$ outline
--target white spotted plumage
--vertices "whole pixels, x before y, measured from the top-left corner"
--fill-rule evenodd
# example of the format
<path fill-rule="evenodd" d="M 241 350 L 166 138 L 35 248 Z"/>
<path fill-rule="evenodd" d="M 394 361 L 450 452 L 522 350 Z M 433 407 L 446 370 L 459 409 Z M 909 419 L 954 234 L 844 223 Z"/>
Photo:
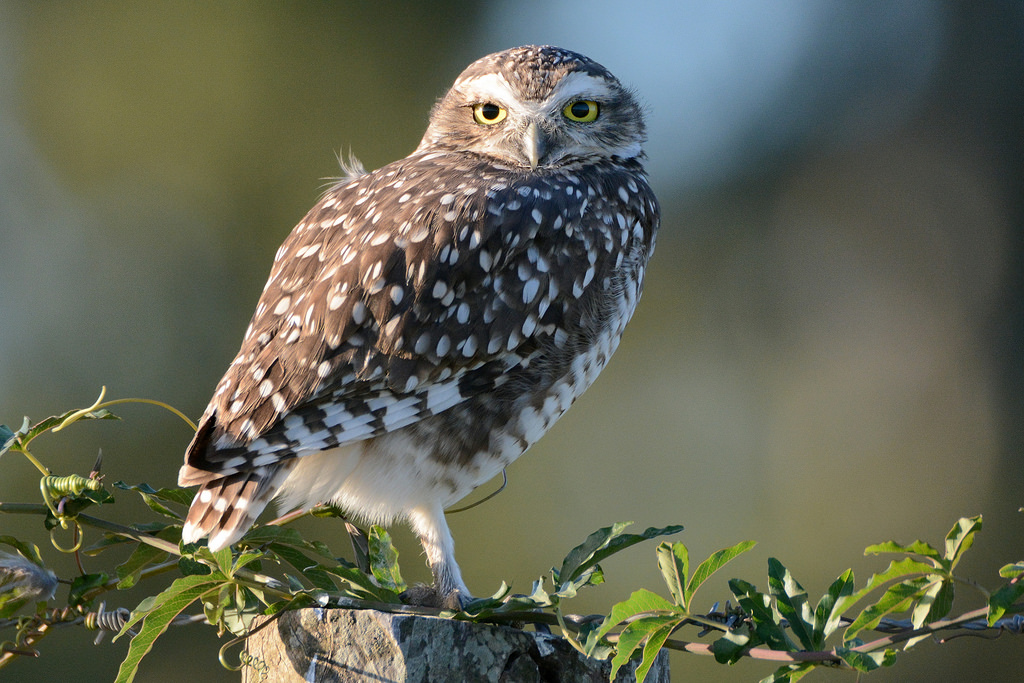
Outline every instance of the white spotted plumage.
<path fill-rule="evenodd" d="M 582 55 L 554 47 L 523 47 L 484 57 L 468 67 L 434 109 L 425 136 L 413 155 L 372 172 L 346 167 L 348 177 L 330 189 L 281 246 L 241 348 L 215 392 L 186 455 L 178 482 L 201 487 L 183 528 L 183 541 L 193 542 L 208 534 L 214 550 L 238 541 L 275 495 L 290 509 L 332 501 L 360 520 L 381 524 L 406 519 L 424 544 L 440 602 L 454 607 L 468 600 L 442 510 L 503 469 L 545 433 L 597 376 L 614 351 L 639 298 L 645 266 L 654 246 L 659 210 L 642 168 L 643 119 L 635 100 L 607 70 Z M 600 113 L 593 121 L 577 122 L 565 111 L 578 101 L 594 102 Z M 492 125 L 473 114 L 478 104 L 498 107 L 506 114 Z"/>

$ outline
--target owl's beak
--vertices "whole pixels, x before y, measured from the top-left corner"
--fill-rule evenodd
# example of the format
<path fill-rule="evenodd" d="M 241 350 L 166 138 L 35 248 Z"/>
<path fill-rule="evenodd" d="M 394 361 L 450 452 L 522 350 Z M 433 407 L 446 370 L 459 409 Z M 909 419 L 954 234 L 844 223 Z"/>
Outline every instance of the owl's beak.
<path fill-rule="evenodd" d="M 531 169 L 536 169 L 540 160 L 544 155 L 546 151 L 546 141 L 542 132 L 536 122 L 531 121 L 528 125 L 523 140 L 525 154 L 530 163 Z"/>

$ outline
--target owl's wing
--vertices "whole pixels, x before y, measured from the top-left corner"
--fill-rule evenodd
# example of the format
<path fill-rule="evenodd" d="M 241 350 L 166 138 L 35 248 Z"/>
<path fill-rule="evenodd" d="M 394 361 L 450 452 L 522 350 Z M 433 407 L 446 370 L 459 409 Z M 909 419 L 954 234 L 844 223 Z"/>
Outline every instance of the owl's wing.
<path fill-rule="evenodd" d="M 580 229 L 589 194 L 597 191 L 569 175 L 562 185 L 496 171 L 470 155 L 434 154 L 415 155 L 335 187 L 320 200 L 282 245 L 238 355 L 219 384 L 186 457 L 179 483 L 189 485 L 392 431 L 452 407 L 473 394 L 492 390 L 510 368 L 527 361 L 544 343 L 565 343 L 580 320 L 585 293 L 611 264 L 597 264 L 599 232 Z M 605 221 L 625 242 L 645 238 L 631 235 L 622 213 Z M 557 241 L 537 234 L 566 236 Z M 573 206 L 572 215 L 555 207 Z"/>

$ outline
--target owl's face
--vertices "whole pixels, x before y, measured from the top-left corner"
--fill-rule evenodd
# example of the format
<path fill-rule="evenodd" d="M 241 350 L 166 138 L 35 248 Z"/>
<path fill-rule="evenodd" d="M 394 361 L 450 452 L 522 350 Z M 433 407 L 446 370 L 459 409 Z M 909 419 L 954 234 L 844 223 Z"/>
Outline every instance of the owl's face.
<path fill-rule="evenodd" d="M 630 159 L 641 155 L 645 137 L 642 111 L 631 93 L 606 69 L 583 55 L 550 46 L 526 46 L 489 55 L 471 64 L 434 108 L 428 128 L 418 150 L 439 149 L 470 152 L 490 157 L 503 165 L 533 169 L 611 158 Z"/>

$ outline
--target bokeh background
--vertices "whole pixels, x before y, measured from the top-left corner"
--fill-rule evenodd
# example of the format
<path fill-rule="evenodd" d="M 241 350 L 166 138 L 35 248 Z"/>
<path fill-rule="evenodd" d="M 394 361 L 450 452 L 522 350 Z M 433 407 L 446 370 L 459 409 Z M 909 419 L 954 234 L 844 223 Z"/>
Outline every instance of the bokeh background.
<path fill-rule="evenodd" d="M 616 521 L 636 520 L 638 529 L 680 522 L 693 557 L 748 538 L 760 544 L 703 590 L 706 604 L 728 597 L 725 579 L 739 575 L 765 587 L 765 559 L 778 556 L 813 593 L 851 565 L 861 583 L 886 560 L 860 557 L 863 546 L 889 538 L 938 542 L 959 516 L 984 513 L 985 526 L 962 572 L 992 587 L 1000 564 L 1020 558 L 1024 525 L 1024 373 L 1024 6 L 1020 2 L 895 0 L 855 2 L 446 2 L 432 3 L 247 3 L 0 2 L 0 421 L 12 425 L 90 404 L 104 384 L 112 397 L 158 397 L 197 417 L 239 343 L 277 246 L 337 171 L 336 154 L 351 150 L 371 169 L 408 154 L 419 142 L 431 104 L 473 58 L 521 43 L 554 43 L 591 55 L 636 89 L 649 108 L 649 171 L 665 215 L 644 299 L 614 361 L 603 376 L 537 447 L 510 468 L 508 489 L 486 505 L 450 518 L 467 582 L 477 594 L 490 594 L 504 579 L 524 590 L 592 530 Z M 154 408 L 126 406 L 120 423 L 88 423 L 38 442 L 38 455 L 56 471 L 85 473 L 102 447 L 108 479 L 172 486 L 189 433 L 178 419 Z M 1024 641 L 1006 638 L 920 645 L 874 681 L 1011 680 L 1024 667 Z M 0 674 L 4 680 L 112 681 L 127 642 L 91 646 L 92 635 L 75 629 L 46 639 L 40 660 L 19 662 Z M 237 681 L 217 664 L 213 631 L 195 626 L 169 632 L 144 663 L 138 681 Z M 639 585 L 661 590 L 652 543 L 605 564 L 610 583 L 577 600 L 577 612 L 604 611 Z M 695 655 L 674 655 L 676 680 L 756 681 L 774 667 L 750 662 L 726 669 Z M 0 465 L 0 501 L 34 501 L 38 474 L 24 459 L 8 455 Z M 74 567 L 50 548 L 37 519 L 1 518 L 0 531 L 33 538 L 65 577 Z M 397 531 L 407 578 L 427 579 L 420 551 L 407 531 Z M 304 529 L 345 550 L 341 526 L 328 521 Z M 115 509 L 121 519 L 145 519 L 149 511 L 122 493 Z M 131 608 L 145 595 L 138 590 L 110 598 Z M 817 680 L 853 680 L 831 671 Z"/>

